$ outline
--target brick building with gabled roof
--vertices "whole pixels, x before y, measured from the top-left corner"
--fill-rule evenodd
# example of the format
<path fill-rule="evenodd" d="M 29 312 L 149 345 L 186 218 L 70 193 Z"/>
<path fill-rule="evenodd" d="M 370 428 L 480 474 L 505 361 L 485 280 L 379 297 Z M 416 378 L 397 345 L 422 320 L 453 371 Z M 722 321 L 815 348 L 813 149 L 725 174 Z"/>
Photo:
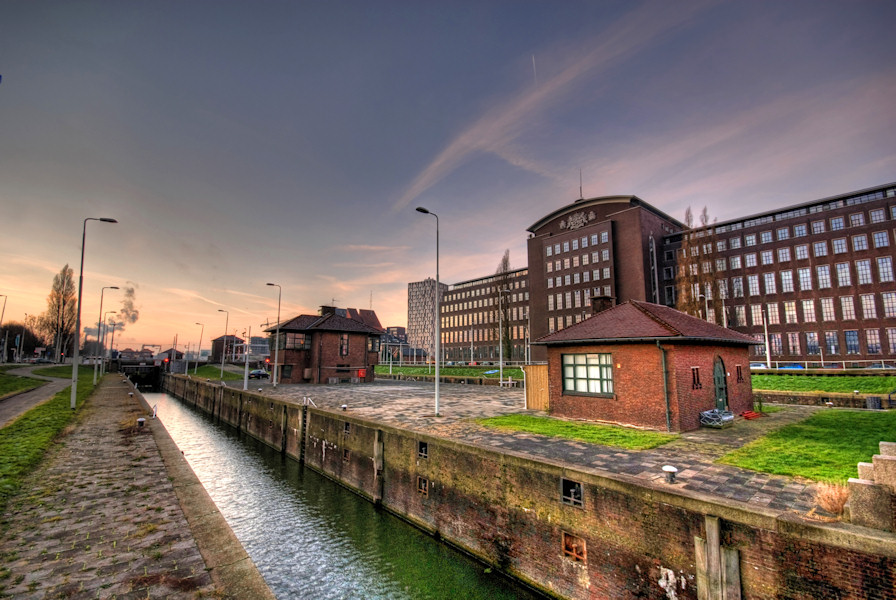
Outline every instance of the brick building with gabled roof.
<path fill-rule="evenodd" d="M 380 336 L 385 333 L 382 329 L 370 325 L 369 314 L 362 321 L 357 311 L 354 319 L 338 313 L 338 309 L 330 307 L 321 307 L 321 315 L 299 315 L 280 324 L 279 352 L 275 354 L 279 367 L 278 383 L 326 383 L 340 381 L 372 382 L 374 378 L 374 367 L 378 362 Z M 275 326 L 264 330 L 272 335 L 278 330 Z"/>
<path fill-rule="evenodd" d="M 557 416 L 602 421 L 669 431 L 686 431 L 699 427 L 699 413 L 714 408 L 729 410 L 737 414 L 752 409 L 752 392 L 749 368 L 749 346 L 756 343 L 751 337 L 716 325 L 662 305 L 632 300 L 599 312 L 579 323 L 541 338 L 534 343 L 547 347 L 550 413 Z"/>

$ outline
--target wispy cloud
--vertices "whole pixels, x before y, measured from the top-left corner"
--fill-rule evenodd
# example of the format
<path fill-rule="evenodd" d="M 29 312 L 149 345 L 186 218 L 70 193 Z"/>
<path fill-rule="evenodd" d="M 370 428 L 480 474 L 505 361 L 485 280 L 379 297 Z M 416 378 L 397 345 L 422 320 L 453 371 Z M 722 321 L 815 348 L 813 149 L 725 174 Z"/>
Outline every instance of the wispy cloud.
<path fill-rule="evenodd" d="M 651 46 L 662 35 L 684 24 L 694 15 L 702 11 L 706 4 L 697 2 L 685 6 L 681 4 L 646 4 L 621 19 L 590 39 L 600 40 L 592 50 L 579 55 L 554 75 L 541 80 L 538 86 L 492 108 L 454 139 L 411 183 L 405 192 L 392 206 L 395 211 L 406 207 L 415 199 L 458 167 L 475 152 L 490 152 L 506 158 L 513 164 L 537 172 L 543 172 L 539 167 L 511 150 L 511 144 L 530 124 L 533 119 L 574 92 L 586 76 L 593 76 L 614 66 L 626 58 Z"/>

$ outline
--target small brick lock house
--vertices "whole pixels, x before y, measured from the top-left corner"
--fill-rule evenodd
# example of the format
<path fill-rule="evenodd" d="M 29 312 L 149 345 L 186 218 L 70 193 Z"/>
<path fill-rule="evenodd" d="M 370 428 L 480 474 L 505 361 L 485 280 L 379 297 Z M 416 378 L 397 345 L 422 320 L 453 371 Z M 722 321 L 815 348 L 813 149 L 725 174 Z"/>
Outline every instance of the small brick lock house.
<path fill-rule="evenodd" d="M 322 315 L 301 315 L 280 324 L 279 333 L 279 351 L 274 353 L 276 326 L 265 330 L 271 334 L 271 360 L 277 360 L 280 366 L 278 382 L 286 383 L 372 382 L 374 378 L 374 367 L 378 362 L 380 340 L 384 331 L 360 320 L 348 318 L 337 313 L 336 309 L 322 308 Z"/>
<path fill-rule="evenodd" d="M 562 417 L 600 421 L 677 432 L 699 428 L 699 413 L 714 408 L 729 410 L 737 414 L 752 409 L 752 392 L 749 365 L 749 346 L 756 343 L 752 338 L 665 306 L 634 300 L 599 312 L 579 323 L 541 338 L 536 343 L 547 347 L 550 414 Z M 601 300 L 595 299 L 595 310 L 599 310 Z"/>

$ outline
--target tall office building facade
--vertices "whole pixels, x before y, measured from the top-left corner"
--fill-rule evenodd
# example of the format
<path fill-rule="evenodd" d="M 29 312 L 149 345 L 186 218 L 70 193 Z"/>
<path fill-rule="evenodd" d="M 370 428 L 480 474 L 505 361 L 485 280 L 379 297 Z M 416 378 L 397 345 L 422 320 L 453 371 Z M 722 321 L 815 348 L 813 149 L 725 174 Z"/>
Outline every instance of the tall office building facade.
<path fill-rule="evenodd" d="M 443 295 L 449 286 L 441 283 L 437 286 L 435 279 L 428 278 L 423 281 L 408 283 L 408 310 L 407 341 L 408 345 L 413 348 L 424 349 L 429 357 L 434 356 L 435 352 L 435 305 L 437 294 Z"/>
<path fill-rule="evenodd" d="M 687 274 L 711 274 L 700 286 L 692 285 L 683 293 L 698 297 L 705 307 L 703 317 L 754 337 L 763 344 L 752 349 L 757 357 L 766 358 L 766 328 L 768 332 L 768 354 L 774 362 L 854 362 L 857 366 L 871 361 L 896 358 L 896 285 L 893 267 L 896 227 L 896 184 L 888 184 L 711 225 L 705 228 L 670 236 L 664 240 L 662 273 L 665 302 L 676 301 L 675 279 Z"/>

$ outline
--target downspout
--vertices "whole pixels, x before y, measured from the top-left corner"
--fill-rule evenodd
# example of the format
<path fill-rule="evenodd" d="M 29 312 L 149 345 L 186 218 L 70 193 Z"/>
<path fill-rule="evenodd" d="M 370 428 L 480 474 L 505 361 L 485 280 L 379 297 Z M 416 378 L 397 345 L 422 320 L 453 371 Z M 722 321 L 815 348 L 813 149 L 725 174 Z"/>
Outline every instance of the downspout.
<path fill-rule="evenodd" d="M 666 350 L 661 345 L 659 340 L 657 340 L 656 344 L 661 353 L 662 359 L 662 366 L 663 380 L 666 421 L 667 431 L 672 432 L 671 423 L 671 412 L 669 394 L 667 361 Z"/>

